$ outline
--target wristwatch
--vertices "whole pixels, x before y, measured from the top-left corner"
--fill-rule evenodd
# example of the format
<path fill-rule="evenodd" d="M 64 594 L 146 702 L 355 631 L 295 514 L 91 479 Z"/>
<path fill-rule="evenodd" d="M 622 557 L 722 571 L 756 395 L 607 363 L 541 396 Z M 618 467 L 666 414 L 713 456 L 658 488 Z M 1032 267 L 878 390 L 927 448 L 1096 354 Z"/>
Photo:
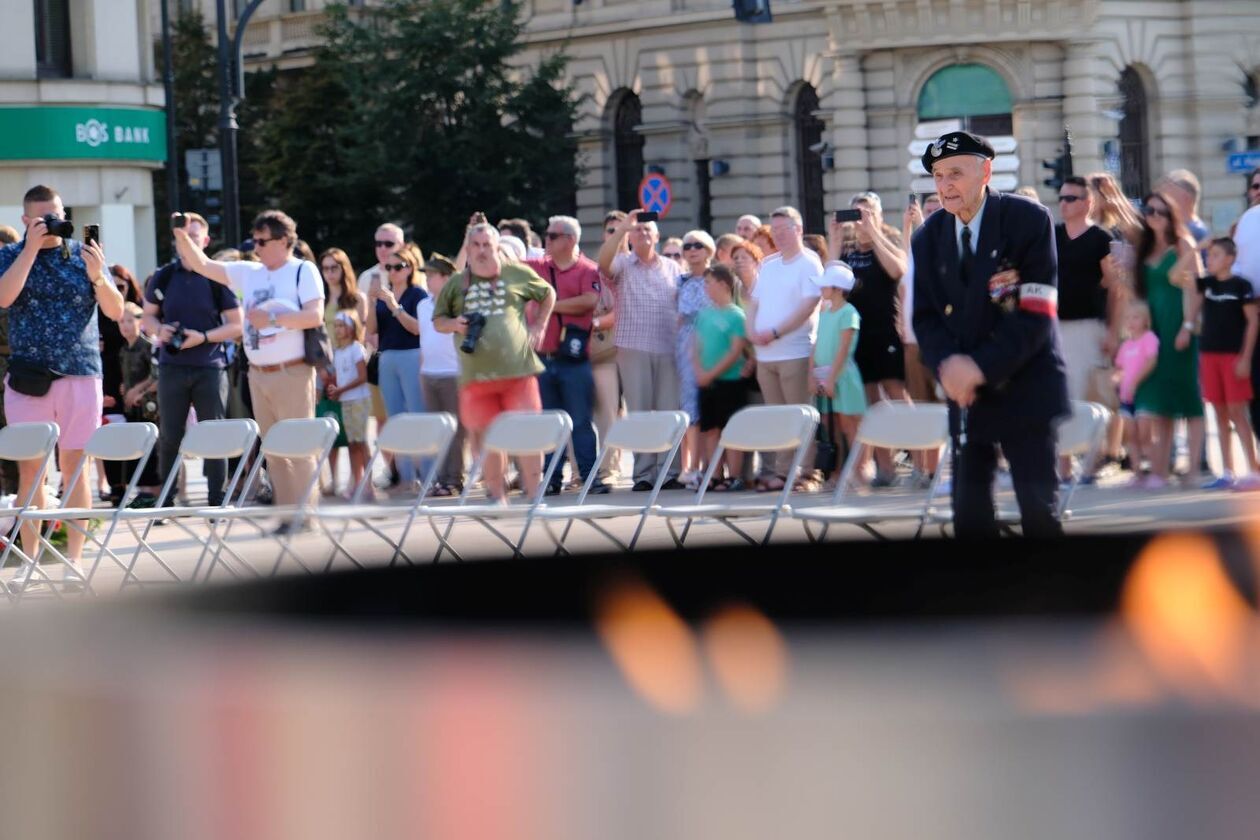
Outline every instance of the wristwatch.
<path fill-rule="evenodd" d="M 393 312 L 394 316 L 396 316 L 405 310 L 404 309 L 403 305 L 399 304 L 394 308 Z"/>
<path fill-rule="evenodd" d="M 1189 321 L 1182 322 L 1182 328 L 1189 332 L 1193 332 L 1195 327 L 1194 323 Z"/>

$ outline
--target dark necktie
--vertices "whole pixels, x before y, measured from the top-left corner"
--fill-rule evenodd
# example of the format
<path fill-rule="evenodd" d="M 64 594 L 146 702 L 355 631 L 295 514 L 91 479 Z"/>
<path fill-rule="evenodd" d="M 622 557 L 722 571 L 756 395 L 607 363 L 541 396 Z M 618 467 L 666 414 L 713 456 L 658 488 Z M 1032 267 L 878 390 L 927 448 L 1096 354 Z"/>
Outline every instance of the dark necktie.
<path fill-rule="evenodd" d="M 968 285 L 970 280 L 971 271 L 974 259 L 974 253 L 971 244 L 971 231 L 968 226 L 964 226 L 961 236 L 962 249 L 960 263 L 960 278 L 964 286 Z"/>

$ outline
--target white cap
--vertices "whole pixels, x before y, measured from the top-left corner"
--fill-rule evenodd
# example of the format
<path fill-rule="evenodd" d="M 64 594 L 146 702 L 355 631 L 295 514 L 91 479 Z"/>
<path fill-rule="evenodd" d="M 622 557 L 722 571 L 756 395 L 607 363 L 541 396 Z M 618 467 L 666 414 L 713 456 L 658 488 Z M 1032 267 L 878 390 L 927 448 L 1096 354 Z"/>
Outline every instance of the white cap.
<path fill-rule="evenodd" d="M 831 287 L 838 288 L 844 291 L 851 291 L 855 285 L 855 276 L 847 264 L 839 261 L 833 261 L 828 264 L 822 274 L 814 278 L 814 282 L 820 287 Z"/>
<path fill-rule="evenodd" d="M 525 243 L 520 239 L 513 235 L 504 234 L 500 236 L 500 245 L 505 246 L 515 254 L 518 261 L 524 261 L 527 256 L 527 249 Z"/>

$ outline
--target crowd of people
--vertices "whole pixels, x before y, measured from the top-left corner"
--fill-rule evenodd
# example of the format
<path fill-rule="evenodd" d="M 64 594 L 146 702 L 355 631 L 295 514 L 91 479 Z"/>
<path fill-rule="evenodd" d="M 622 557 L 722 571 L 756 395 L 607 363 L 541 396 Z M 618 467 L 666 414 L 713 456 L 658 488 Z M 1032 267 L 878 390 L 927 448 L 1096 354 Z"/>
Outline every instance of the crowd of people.
<path fill-rule="evenodd" d="M 437 472 L 434 496 L 459 495 L 489 425 L 502 411 L 563 409 L 573 421 L 570 487 L 596 473 L 591 492 L 605 493 L 622 478 L 618 453 L 597 463 L 600 440 L 621 411 L 684 410 L 692 421 L 677 459 L 637 453 L 628 484 L 647 491 L 663 473 L 665 489 L 697 488 L 725 422 L 745 405 L 814 403 L 849 443 L 867 407 L 876 401 L 934 402 L 944 397 L 936 372 L 924 365 L 912 323 L 915 232 L 942 206 L 935 194 L 910 202 L 898 228 L 886 223 L 881 195 L 859 192 L 824 232 L 807 232 L 795 207 L 777 207 L 767 220 L 744 214 L 729 233 L 694 230 L 662 242 L 657 223 L 618 209 L 604 215 L 599 252 L 584 256 L 578 219 L 553 215 L 539 234 L 522 218 L 491 223 L 475 213 L 455 257 L 424 251 L 395 223 L 380 224 L 373 240 L 375 264 L 357 273 L 344 248 L 328 247 L 316 257 L 283 211 L 266 211 L 253 220 L 250 248 L 208 252 L 209 225 L 193 212 L 172 230 L 178 256 L 140 284 L 126 267 L 107 264 L 101 247 L 49 229 L 66 214 L 55 189 L 38 185 L 23 197 L 25 234 L 0 227 L 0 364 L 6 373 L 2 421 L 54 420 L 61 426 L 60 471 L 72 474 L 89 436 L 105 419 L 151 420 L 160 426 L 158 458 L 139 480 L 138 504 L 150 503 L 174 466 L 188 421 L 252 415 L 264 433 L 279 420 L 331 412 L 340 420 L 350 483 L 337 487 L 338 468 L 316 485 L 326 494 L 347 493 L 362 481 L 372 432 L 400 412 L 447 411 L 459 418 L 459 437 Z M 1071 398 L 1102 400 L 1118 410 L 1104 456 L 1132 473 L 1131 485 L 1154 489 L 1171 481 L 1177 428 L 1184 426 L 1192 482 L 1204 465 L 1204 403 L 1216 416 L 1224 471 L 1204 487 L 1260 488 L 1253 430 L 1260 419 L 1257 296 L 1260 279 L 1260 170 L 1248 179 L 1249 208 L 1229 236 L 1212 236 L 1198 216 L 1199 183 L 1191 172 L 1169 172 L 1141 201 L 1131 201 L 1108 173 L 1066 178 L 1057 198 L 1058 323 Z M 745 459 L 733 453 L 713 472 L 713 491 L 778 490 L 786 482 L 792 453 L 758 453 Z M 876 490 L 906 481 L 927 487 L 939 464 L 915 454 L 908 477 L 897 472 L 897 453 L 876 450 L 854 479 Z M 312 483 L 312 465 L 278 460 L 265 467 L 274 502 L 292 505 Z M 411 492 L 427 466 L 399 457 L 381 487 Z M 35 465 L 0 464 L 0 491 L 23 493 L 32 486 Z M 490 499 L 502 501 L 512 488 L 506 464 L 487 459 L 483 480 Z M 117 504 L 131 475 L 125 465 L 98 473 L 99 496 Z M 212 461 L 204 467 L 210 505 L 223 502 L 228 464 Z M 543 464 L 519 458 L 516 479 L 527 493 L 537 490 Z M 797 485 L 808 492 L 835 480 L 813 469 L 812 452 Z M 62 501 L 84 507 L 92 501 L 86 477 Z M 312 355 L 309 333 L 327 332 L 331 352 Z M 1245 464 L 1235 464 L 1230 429 L 1241 438 Z M 562 462 L 546 493 L 565 492 Z M 67 556 L 78 558 L 83 539 L 71 533 Z"/>

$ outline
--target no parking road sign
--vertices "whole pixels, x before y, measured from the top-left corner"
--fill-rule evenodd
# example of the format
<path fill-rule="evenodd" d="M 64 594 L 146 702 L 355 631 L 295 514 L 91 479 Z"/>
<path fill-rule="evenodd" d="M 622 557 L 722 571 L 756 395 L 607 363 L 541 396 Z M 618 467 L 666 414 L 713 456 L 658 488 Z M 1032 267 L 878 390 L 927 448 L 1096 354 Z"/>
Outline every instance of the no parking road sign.
<path fill-rule="evenodd" d="M 672 205 L 672 187 L 668 179 L 663 174 L 649 174 L 641 181 L 638 191 L 642 209 L 657 212 L 662 219 L 666 217 Z"/>

